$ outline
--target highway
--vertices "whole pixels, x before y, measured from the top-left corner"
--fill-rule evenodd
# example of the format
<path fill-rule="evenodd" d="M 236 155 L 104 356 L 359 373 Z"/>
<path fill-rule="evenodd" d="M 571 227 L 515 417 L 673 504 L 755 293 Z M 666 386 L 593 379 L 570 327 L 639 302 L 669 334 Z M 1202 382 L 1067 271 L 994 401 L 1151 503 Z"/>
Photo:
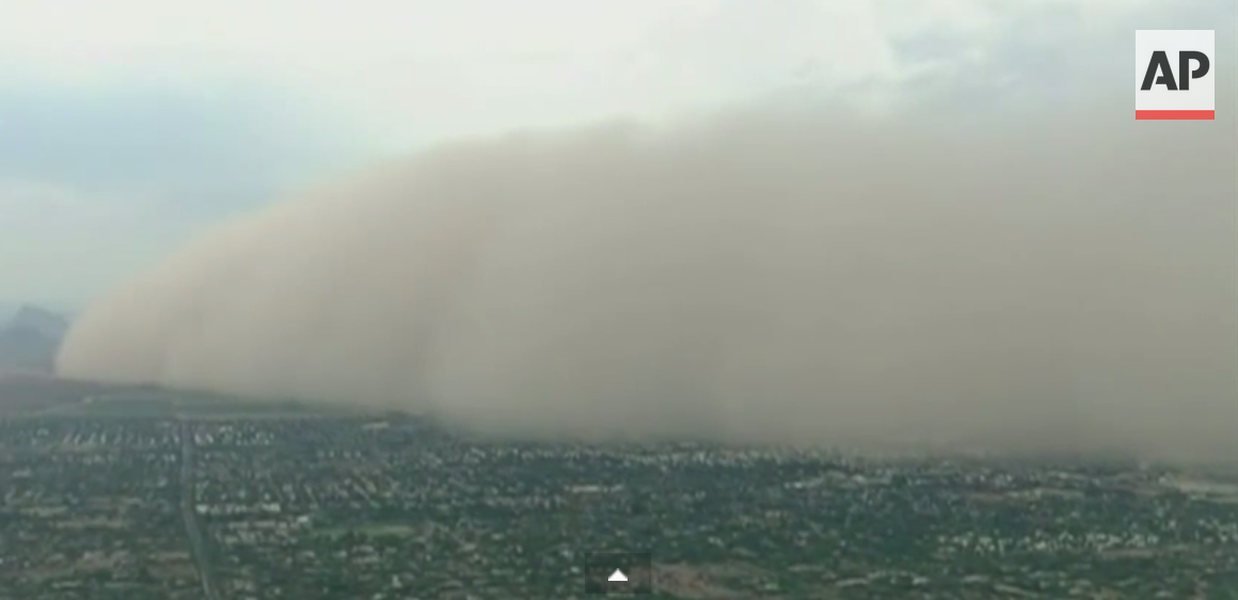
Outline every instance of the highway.
<path fill-rule="evenodd" d="M 191 549 L 198 571 L 203 593 L 204 600 L 218 600 L 219 598 L 214 585 L 206 546 L 195 511 L 194 466 L 194 433 L 192 424 L 182 420 L 180 426 L 181 444 L 181 490 L 180 503 L 185 529 L 191 545 Z"/>

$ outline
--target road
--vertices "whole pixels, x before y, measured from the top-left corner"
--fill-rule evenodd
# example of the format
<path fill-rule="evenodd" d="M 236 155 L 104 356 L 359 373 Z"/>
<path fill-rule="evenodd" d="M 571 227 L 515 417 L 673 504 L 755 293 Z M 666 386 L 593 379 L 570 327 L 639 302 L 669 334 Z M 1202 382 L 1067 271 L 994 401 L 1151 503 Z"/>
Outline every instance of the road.
<path fill-rule="evenodd" d="M 197 518 L 195 508 L 194 474 L 195 462 L 194 451 L 195 447 L 193 425 L 189 422 L 182 420 L 180 425 L 181 445 L 181 500 L 180 504 L 185 528 L 191 545 L 191 549 L 199 574 L 204 600 L 220 600 L 215 586 L 204 539 Z"/>

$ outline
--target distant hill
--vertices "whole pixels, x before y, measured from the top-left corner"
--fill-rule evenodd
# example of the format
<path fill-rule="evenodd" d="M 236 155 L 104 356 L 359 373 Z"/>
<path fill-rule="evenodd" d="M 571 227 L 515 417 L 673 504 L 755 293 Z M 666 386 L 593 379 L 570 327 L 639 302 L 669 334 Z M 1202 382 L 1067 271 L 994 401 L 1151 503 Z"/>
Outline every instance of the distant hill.
<path fill-rule="evenodd" d="M 60 344 L 69 326 L 68 319 L 58 313 L 32 305 L 22 305 L 10 318 L 0 323 L 0 374 L 9 373 L 38 373 L 49 374 L 54 371 L 54 360 Z"/>

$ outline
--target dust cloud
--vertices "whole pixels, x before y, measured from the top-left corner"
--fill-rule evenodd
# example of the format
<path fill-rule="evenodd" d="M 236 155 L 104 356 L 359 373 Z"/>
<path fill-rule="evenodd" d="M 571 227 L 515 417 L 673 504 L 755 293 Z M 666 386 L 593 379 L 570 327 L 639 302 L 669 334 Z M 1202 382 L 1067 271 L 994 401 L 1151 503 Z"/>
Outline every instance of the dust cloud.
<path fill-rule="evenodd" d="M 963 444 L 1018 450 L 1139 453 L 1153 458 L 1238 458 L 1238 143 L 1233 122 L 1139 123 L 1108 106 L 1096 114 L 1029 116 L 1017 126 L 960 128 L 966 121 L 826 117 L 809 110 L 739 110 L 672 126 L 617 122 L 569 131 L 531 132 L 449 144 L 307 193 L 210 232 L 93 305 L 74 326 L 57 361 L 61 375 L 193 387 L 257 397 L 283 396 L 435 413 L 484 431 L 518 435 L 583 437 L 692 435 L 734 440 L 842 445 Z"/>

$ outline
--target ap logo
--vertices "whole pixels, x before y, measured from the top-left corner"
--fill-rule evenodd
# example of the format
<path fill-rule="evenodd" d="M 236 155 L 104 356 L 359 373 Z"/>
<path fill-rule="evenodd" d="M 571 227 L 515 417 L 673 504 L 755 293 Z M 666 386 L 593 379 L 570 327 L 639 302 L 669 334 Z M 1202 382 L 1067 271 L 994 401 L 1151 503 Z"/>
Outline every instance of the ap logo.
<path fill-rule="evenodd" d="M 1137 120 L 1165 119 L 1178 120 L 1215 120 L 1215 39 L 1213 30 L 1135 30 L 1135 111 Z"/>

